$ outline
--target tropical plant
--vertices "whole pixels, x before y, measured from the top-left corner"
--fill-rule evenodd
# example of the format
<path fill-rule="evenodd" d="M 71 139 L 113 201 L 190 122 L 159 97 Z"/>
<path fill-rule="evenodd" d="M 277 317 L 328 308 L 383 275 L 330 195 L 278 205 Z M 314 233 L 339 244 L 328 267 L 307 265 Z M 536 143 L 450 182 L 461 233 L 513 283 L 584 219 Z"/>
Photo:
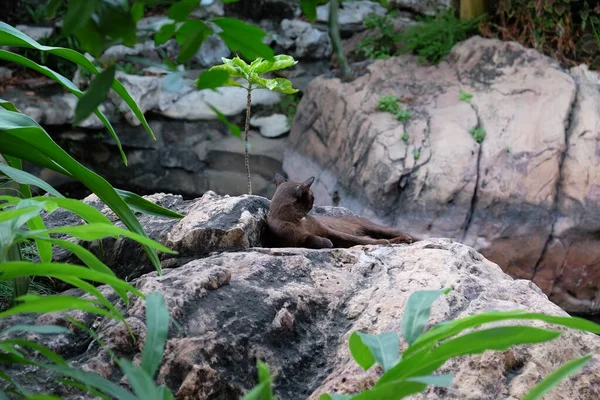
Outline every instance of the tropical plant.
<path fill-rule="evenodd" d="M 396 332 L 387 332 L 377 335 L 354 331 L 349 338 L 349 347 L 352 357 L 362 369 L 368 370 L 377 364 L 384 371 L 373 387 L 356 394 L 322 394 L 319 400 L 361 400 L 378 399 L 397 400 L 422 392 L 429 386 L 451 386 L 454 377 L 449 374 L 434 374 L 440 367 L 452 358 L 482 353 L 488 350 L 506 350 L 514 345 L 543 343 L 558 338 L 562 332 L 528 326 L 516 325 L 497 326 L 463 333 L 474 328 L 480 328 L 484 325 L 503 321 L 534 320 L 600 334 L 600 326 L 590 321 L 574 317 L 561 317 L 527 312 L 523 310 L 486 312 L 465 317 L 456 320 L 440 322 L 425 331 L 433 303 L 442 295 L 450 290 L 419 291 L 411 294 L 406 304 L 402 325 L 403 338 L 408 346 L 404 353 L 400 353 L 400 338 Z M 593 355 L 589 355 L 567 362 L 534 386 L 523 399 L 530 400 L 539 399 L 551 390 L 562 380 L 578 371 L 588 363 Z M 259 384 L 246 395 L 245 399 L 274 400 L 272 392 L 269 388 L 271 379 L 264 365 L 259 363 Z"/>
<path fill-rule="evenodd" d="M 251 92 L 255 89 L 266 89 L 285 94 L 293 94 L 299 91 L 293 88 L 291 82 L 284 78 L 276 78 L 270 79 L 262 78 L 261 75 L 293 66 L 297 63 L 291 56 L 285 55 L 277 55 L 271 60 L 266 60 L 261 58 L 257 58 L 250 64 L 248 64 L 238 57 L 232 59 L 222 58 L 223 64 L 212 67 L 209 71 L 198 78 L 196 82 L 198 89 L 213 89 L 221 85 L 220 82 L 224 81 L 223 86 L 230 86 L 244 88 L 246 91 L 247 97 L 244 136 L 245 152 L 245 165 L 247 177 L 248 194 L 252 194 L 252 188 L 249 157 L 249 148 L 248 137 L 251 106 Z M 243 80 L 244 84 L 237 82 L 234 78 Z"/>

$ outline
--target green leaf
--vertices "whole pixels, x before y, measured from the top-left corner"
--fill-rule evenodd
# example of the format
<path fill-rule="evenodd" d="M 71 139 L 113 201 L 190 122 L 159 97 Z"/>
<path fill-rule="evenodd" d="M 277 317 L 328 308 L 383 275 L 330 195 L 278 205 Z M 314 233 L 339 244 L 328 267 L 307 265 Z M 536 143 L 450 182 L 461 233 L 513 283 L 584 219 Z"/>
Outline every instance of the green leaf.
<path fill-rule="evenodd" d="M 267 387 L 269 386 L 269 382 L 264 382 L 259 384 L 250 390 L 242 399 L 243 400 L 262 400 L 262 394 Z"/>
<path fill-rule="evenodd" d="M 96 301 L 87 300 L 70 296 L 56 296 L 45 296 L 41 298 L 33 298 L 29 296 L 23 296 L 19 298 L 20 303 L 0 313 L 0 318 L 4 318 L 23 313 L 47 313 L 61 311 L 67 311 L 76 309 L 104 316 L 109 318 L 112 316 L 106 311 L 97 305 Z"/>
<path fill-rule="evenodd" d="M 169 330 L 169 314 L 162 295 L 160 292 L 153 292 L 146 296 L 146 325 L 147 329 L 146 338 L 143 349 L 141 365 L 146 374 L 152 379 L 156 373 L 160 365 Z"/>
<path fill-rule="evenodd" d="M 360 337 L 357 332 L 353 332 L 350 337 L 349 341 L 349 345 L 350 351 L 354 359 L 361 368 L 367 370 L 372 367 L 375 363 L 375 359 L 369 347 L 365 345 Z"/>
<path fill-rule="evenodd" d="M 73 50 L 65 48 L 45 46 L 41 45 L 20 31 L 9 25 L 0 21 L 0 45 L 15 47 L 23 47 L 35 49 L 52 54 L 72 62 L 78 65 L 83 69 L 95 75 L 100 73 L 94 64 L 83 55 Z M 130 108 L 153 139 L 156 139 L 142 112 L 131 96 L 120 82 L 115 79 L 112 84 L 112 88 L 125 102 Z"/>
<path fill-rule="evenodd" d="M 273 59 L 274 55 L 273 50 L 267 45 L 262 42 L 266 34 L 262 29 L 248 24 L 233 18 L 222 17 L 213 19 L 212 21 L 223 30 L 218 33 L 227 45 L 231 51 L 239 51 L 246 58 L 252 60 L 258 57 L 266 59 Z"/>
<path fill-rule="evenodd" d="M 285 94 L 293 94 L 298 92 L 299 90 L 292 87 L 292 82 L 284 78 L 280 78 L 268 79 L 255 77 L 251 81 L 252 84 L 256 84 L 263 88 L 278 92 Z"/>
<path fill-rule="evenodd" d="M 421 336 L 403 353 L 403 357 L 407 357 L 415 353 L 424 349 L 431 348 L 441 341 L 456 335 L 466 329 L 476 327 L 486 323 L 496 322 L 506 320 L 538 320 L 567 327 L 595 333 L 600 333 L 600 325 L 588 320 L 576 317 L 564 317 L 552 316 L 539 313 L 525 313 L 524 310 L 515 310 L 513 311 L 493 311 L 466 317 L 434 326 L 431 330 Z"/>
<path fill-rule="evenodd" d="M 2 107 L 9 111 L 18 112 L 19 112 L 12 102 L 2 99 L 0 99 L 0 107 Z"/>
<path fill-rule="evenodd" d="M 26 207 L 28 208 L 16 209 L 12 210 L 4 211 L 0 214 L 0 222 L 6 222 L 4 221 L 14 220 L 19 221 L 19 225 L 18 228 L 24 224 L 29 219 L 36 215 L 38 215 L 41 209 L 40 207 Z"/>
<path fill-rule="evenodd" d="M 222 113 L 215 107 L 210 104 L 207 105 L 214 111 L 217 116 L 218 120 L 225 124 L 230 131 L 233 136 L 241 137 L 241 128 L 236 125 L 230 122 L 224 114 Z"/>
<path fill-rule="evenodd" d="M 61 193 L 56 190 L 51 186 L 44 181 L 27 172 L 21 170 L 16 168 L 11 167 L 5 164 L 0 163 L 0 172 L 4 173 L 7 176 L 12 180 L 20 184 L 29 185 L 33 185 L 38 187 L 55 196 L 60 197 L 64 197 Z"/>
<path fill-rule="evenodd" d="M 408 344 L 412 345 L 415 341 L 423 332 L 428 321 L 433 303 L 438 299 L 440 295 L 448 293 L 449 289 L 441 289 L 443 290 L 422 291 L 418 291 L 410 295 L 405 307 L 403 321 L 402 320 L 403 335 Z"/>
<path fill-rule="evenodd" d="M 111 65 L 93 80 L 86 91 L 79 100 L 75 110 L 73 125 L 77 125 L 88 117 L 98 106 L 104 102 L 112 85 L 116 70 L 116 65 Z"/>
<path fill-rule="evenodd" d="M 138 296 L 145 297 L 136 288 L 112 274 L 108 274 L 80 266 L 70 264 L 58 263 L 37 263 L 22 261 L 17 261 L 13 262 L 5 262 L 0 265 L 0 272 L 4 272 L 0 278 L 0 282 L 22 276 L 49 276 L 59 278 L 63 276 L 68 276 L 108 284 L 114 288 L 133 293 Z"/>
<path fill-rule="evenodd" d="M 65 35 L 67 36 L 84 27 L 100 4 L 100 0 L 70 0 L 68 3 L 68 10 L 64 20 L 63 26 L 62 28 Z"/>
<path fill-rule="evenodd" d="M 568 362 L 564 364 L 541 381 L 534 386 L 521 400 L 534 400 L 541 399 L 544 395 L 548 393 L 563 380 L 577 372 L 587 364 L 592 357 L 591 354 Z"/>
<path fill-rule="evenodd" d="M 169 9 L 167 14 L 169 18 L 177 22 L 184 21 L 199 3 L 197 0 L 181 0 L 181 1 L 174 3 Z"/>
<path fill-rule="evenodd" d="M 31 198 L 31 200 L 44 204 L 49 203 L 54 204 L 59 207 L 74 213 L 88 223 L 100 223 L 112 225 L 112 222 L 103 214 L 94 207 L 79 200 L 64 198 L 55 198 L 40 196 Z"/>
<path fill-rule="evenodd" d="M 394 332 L 387 332 L 377 335 L 372 335 L 360 332 L 355 332 L 363 344 L 368 347 L 373 357 L 377 362 L 386 371 L 393 367 L 398 360 L 399 352 L 399 340 L 398 335 Z M 364 356 L 365 366 L 368 360 Z M 364 351 L 363 347 L 360 351 Z"/>
<path fill-rule="evenodd" d="M 105 41 L 105 35 L 100 30 L 96 22 L 92 19 L 88 19 L 85 25 L 75 31 L 74 34 L 81 48 L 88 52 L 95 57 L 99 57 L 104 50 L 106 42 Z"/>
<path fill-rule="evenodd" d="M 207 89 L 214 89 L 223 85 L 230 80 L 229 76 L 227 72 L 223 70 L 216 69 L 206 71 L 201 74 L 196 81 L 196 85 L 198 90 Z"/>
<path fill-rule="evenodd" d="M 67 365 L 66 361 L 59 355 L 46 347 L 37 343 L 31 341 L 20 339 L 3 339 L 0 343 L 3 345 L 7 345 L 25 347 L 31 348 L 55 363 L 61 365 Z"/>
<path fill-rule="evenodd" d="M 213 33 L 212 29 L 202 21 L 198 20 L 188 20 L 177 30 L 176 37 L 177 42 L 181 45 L 177 60 L 178 63 L 183 63 L 187 61 L 197 53 L 204 40 Z"/>
<path fill-rule="evenodd" d="M 27 238 L 46 237 L 54 233 L 63 233 L 80 239 L 89 241 L 96 240 L 111 236 L 123 236 L 136 241 L 140 243 L 166 253 L 173 254 L 178 253 L 146 237 L 124 229 L 111 225 L 100 223 L 89 223 L 91 224 L 72 226 L 61 226 L 41 231 L 36 231 L 23 233 L 22 237 Z"/>
<path fill-rule="evenodd" d="M 110 395 L 114 398 L 121 400 L 138 400 L 136 397 L 118 385 L 106 379 L 95 373 L 85 371 L 66 366 L 44 365 L 42 363 L 41 367 L 58 373 L 62 375 L 81 382 L 92 387 L 100 390 L 105 393 Z"/>
<path fill-rule="evenodd" d="M 163 217 L 180 219 L 184 217 L 184 215 L 160 206 L 134 193 L 125 190 L 115 189 L 121 198 L 129 205 L 132 210 L 149 215 L 160 217 Z"/>
<path fill-rule="evenodd" d="M 154 39 L 156 46 L 161 45 L 167 42 L 175 33 L 176 28 L 176 24 L 172 23 L 173 24 L 168 24 L 161 26 L 160 30 L 155 34 Z"/>
<path fill-rule="evenodd" d="M 316 8 L 317 4 L 317 0 L 300 0 L 301 9 L 303 14 L 306 16 L 309 21 L 313 21 L 316 19 L 317 15 Z"/>
<path fill-rule="evenodd" d="M 263 384 L 263 389 L 260 395 L 261 400 L 272 400 L 274 396 L 273 397 L 272 381 L 270 373 L 266 364 L 260 360 L 257 360 L 258 378 L 260 384 Z"/>
<path fill-rule="evenodd" d="M 123 372 L 126 376 L 134 392 L 139 399 L 156 399 L 156 393 L 158 389 L 155 384 L 151 376 L 143 368 L 134 365 L 129 361 L 123 358 L 119 363 Z"/>
<path fill-rule="evenodd" d="M 96 194 L 106 205 L 110 207 L 130 230 L 144 236 L 146 235 L 139 222 L 129 207 L 106 180 L 84 167 L 71 157 L 51 139 L 48 135 L 35 121 L 24 115 L 0 109 L 0 153 L 17 157 L 65 174 L 80 181 Z M 144 249 L 157 271 L 161 274 L 160 262 L 156 253 L 151 247 L 144 245 Z"/>
<path fill-rule="evenodd" d="M 293 66 L 298 63 L 293 57 L 286 55 L 276 55 L 272 61 L 270 60 L 257 59 L 253 61 L 250 67 L 250 71 L 255 73 L 261 75 L 265 73 L 283 69 Z"/>
<path fill-rule="evenodd" d="M 46 19 L 49 19 L 54 18 L 58 9 L 63 2 L 65 0 L 50 0 L 46 6 L 45 13 Z"/>
<path fill-rule="evenodd" d="M 145 5 L 143 1 L 137 1 L 132 5 L 131 10 L 132 17 L 134 21 L 136 23 L 143 17 L 144 13 L 144 9 Z"/>
<path fill-rule="evenodd" d="M 0 50 L 0 59 L 3 59 L 24 65 L 41 73 L 51 78 L 59 83 L 77 97 L 83 96 L 83 94 L 71 81 L 49 69 L 33 62 L 28 59 L 17 54 L 2 50 Z M 127 159 L 122 148 L 120 141 L 114 129 L 106 117 L 101 111 L 96 109 L 94 112 L 109 131 L 118 147 L 124 162 L 127 166 Z"/>
<path fill-rule="evenodd" d="M 355 397 L 353 395 L 343 394 L 324 394 L 320 395 L 319 400 L 349 400 L 353 398 Z"/>
<path fill-rule="evenodd" d="M 72 332 L 65 327 L 53 325 L 15 325 L 1 331 L 0 330 L 0 335 L 7 335 L 14 332 L 29 332 L 39 334 L 69 334 Z"/>
<path fill-rule="evenodd" d="M 428 385 L 440 387 L 450 387 L 453 382 L 453 375 L 449 374 L 442 374 L 438 375 L 432 375 L 415 377 L 407 378 L 406 381 L 411 382 L 417 382 L 422 383 Z"/>
<path fill-rule="evenodd" d="M 525 326 L 506 326 L 486 329 L 469 333 L 447 341 L 430 351 L 426 349 L 410 357 L 403 356 L 402 360 L 380 378 L 376 385 L 381 385 L 389 381 L 430 374 L 450 359 L 459 356 L 482 353 L 488 350 L 505 350 L 514 345 L 540 343 L 554 339 L 560 336 L 560 332 Z"/>

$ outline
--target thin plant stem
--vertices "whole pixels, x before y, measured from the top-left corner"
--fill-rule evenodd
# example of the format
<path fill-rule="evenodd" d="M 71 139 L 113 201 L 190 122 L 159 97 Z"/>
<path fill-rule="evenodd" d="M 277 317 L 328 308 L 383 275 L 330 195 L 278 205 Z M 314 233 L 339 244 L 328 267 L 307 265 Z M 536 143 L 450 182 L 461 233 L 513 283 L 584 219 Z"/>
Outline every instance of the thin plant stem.
<path fill-rule="evenodd" d="M 329 33 L 333 48 L 334 51 L 338 57 L 342 74 L 342 81 L 350 81 L 354 79 L 354 75 L 352 70 L 344 53 L 340 32 L 338 19 L 339 1 L 337 0 L 330 0 L 329 15 L 328 26 L 329 24 Z"/>
<path fill-rule="evenodd" d="M 248 193 L 250 195 L 252 195 L 252 188 L 250 167 L 249 156 L 249 144 L 248 140 L 249 126 L 251 107 L 251 92 L 252 88 L 249 85 L 247 92 L 247 105 L 246 109 L 245 130 L 244 134 L 245 156 L 245 165 L 247 177 Z"/>

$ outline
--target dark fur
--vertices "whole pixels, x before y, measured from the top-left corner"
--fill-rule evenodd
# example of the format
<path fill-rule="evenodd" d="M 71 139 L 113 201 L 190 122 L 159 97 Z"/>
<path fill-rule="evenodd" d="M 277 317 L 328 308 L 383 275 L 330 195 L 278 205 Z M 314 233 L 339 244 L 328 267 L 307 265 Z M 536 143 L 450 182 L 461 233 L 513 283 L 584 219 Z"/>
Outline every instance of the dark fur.
<path fill-rule="evenodd" d="M 365 218 L 354 216 L 331 217 L 327 216 L 311 216 L 307 214 L 313 207 L 314 197 L 310 187 L 314 181 L 314 176 L 303 182 L 289 182 L 279 174 L 275 175 L 277 187 L 270 204 L 270 210 L 268 219 L 269 235 L 268 246 L 273 247 L 293 247 L 324 248 L 341 247 L 345 248 L 357 245 L 366 245 L 400 243 L 411 243 L 417 240 L 398 230 L 376 224 Z"/>

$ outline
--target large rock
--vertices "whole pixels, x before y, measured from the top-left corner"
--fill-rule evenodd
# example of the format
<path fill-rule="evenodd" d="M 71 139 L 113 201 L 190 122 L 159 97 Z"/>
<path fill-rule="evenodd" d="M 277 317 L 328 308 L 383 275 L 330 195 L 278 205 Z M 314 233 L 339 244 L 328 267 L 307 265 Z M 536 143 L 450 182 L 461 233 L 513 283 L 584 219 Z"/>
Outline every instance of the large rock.
<path fill-rule="evenodd" d="M 453 0 L 390 0 L 390 5 L 395 8 L 405 10 L 409 10 L 414 13 L 430 15 L 435 15 L 440 12 L 444 11 L 454 6 L 457 2 Z"/>
<path fill-rule="evenodd" d="M 160 231 L 173 238 L 166 242 L 182 251 L 177 268 L 166 268 L 162 277 L 152 272 L 132 282 L 143 294 L 158 291 L 164 295 L 169 312 L 182 329 L 171 330 L 157 379 L 171 389 L 178 399 L 239 399 L 255 382 L 255 359 L 264 359 L 275 377 L 275 391 L 280 399 L 316 399 L 321 392 L 351 393 L 368 387 L 376 378 L 376 370 L 365 373 L 350 359 L 347 342 L 350 334 L 357 330 L 372 333 L 400 330 L 404 307 L 410 294 L 417 290 L 451 288 L 453 292 L 434 303 L 430 324 L 491 310 L 520 309 L 562 316 L 567 315 L 548 300 L 534 284 L 525 280 L 513 280 L 471 248 L 448 239 L 426 240 L 412 245 L 370 246 L 324 250 L 247 248 L 255 242 L 251 237 L 260 233 L 260 225 L 249 221 L 262 219 L 267 200 L 254 197 L 226 198 L 209 197 L 199 202 L 185 205 L 172 196 L 159 195 L 153 199 L 188 215 L 174 225 L 170 220 Z M 568 360 L 590 353 L 595 356 L 587 367 L 547 395 L 546 400 L 598 398 L 600 337 L 564 329 L 561 337 L 553 342 L 531 346 L 519 346 L 507 351 L 458 358 L 447 363 L 441 370 L 456 375 L 453 386 L 445 390 L 430 390 L 427 398 L 492 400 L 501 397 L 517 400 L 537 382 Z M 26 338 L 43 342 L 74 365 L 98 373 L 112 381 L 127 385 L 107 350 L 87 341 L 83 330 L 74 330 L 72 334 L 48 335 L 23 334 Z M 134 299 L 129 306 L 119 305 L 139 341 L 134 343 L 120 323 L 77 312 L 68 314 L 92 329 L 111 350 L 124 358 L 139 360 L 145 334 L 144 302 Z M 31 367 L 11 366 L 2 370 L 33 391 L 43 390 L 67 399 L 88 399 L 44 372 Z M 227 246 L 237 252 L 223 252 L 199 259 L 196 249 L 219 241 L 200 233 L 201 229 L 226 230 L 237 226 L 240 240 L 236 239 Z M 71 326 L 62 314 L 50 314 L 37 317 L 30 314 L 0 319 L 0 330 L 16 324 L 55 324 Z M 117 254 L 130 257 L 110 265 L 139 263 L 139 254 L 122 253 L 122 244 L 104 248 L 108 260 L 118 260 Z M 346 209 L 317 209 L 316 213 L 346 214 Z M 111 302 L 119 300 L 107 287 L 99 288 Z M 97 200 L 88 199 L 92 204 L 101 207 Z M 144 221 L 145 228 L 155 230 Z"/>
<path fill-rule="evenodd" d="M 577 82 L 553 60 L 518 44 L 474 37 L 458 45 L 440 66 L 423 66 L 412 56 L 396 57 L 370 65 L 367 73 L 349 84 L 321 77 L 311 83 L 299 106 L 290 138 L 291 146 L 284 159 L 284 168 L 293 179 L 316 175 L 315 191 L 318 202 L 343 206 L 404 229 L 417 236 L 450 236 L 475 247 L 513 276 L 531 279 L 539 283 L 552 300 L 571 311 L 598 311 L 598 255 L 588 250 L 599 244 L 594 232 L 600 191 L 594 190 L 595 166 L 599 160 L 592 147 L 581 143 L 596 140 L 598 103 L 597 74 L 578 69 L 573 72 Z M 379 98 L 388 95 L 397 95 L 412 115 L 404 124 L 390 114 L 376 110 Z M 478 128 L 485 129 L 485 138 L 480 145 L 469 132 Z M 470 102 L 460 100 L 461 90 L 474 95 Z"/>

